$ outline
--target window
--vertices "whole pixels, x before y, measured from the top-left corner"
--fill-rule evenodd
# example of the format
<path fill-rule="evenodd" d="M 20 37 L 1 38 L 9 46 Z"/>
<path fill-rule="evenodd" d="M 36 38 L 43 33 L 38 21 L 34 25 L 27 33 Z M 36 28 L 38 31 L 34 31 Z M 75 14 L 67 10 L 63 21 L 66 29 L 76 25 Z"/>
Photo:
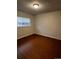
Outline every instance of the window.
<path fill-rule="evenodd" d="M 21 17 L 17 17 L 17 26 L 20 27 L 24 27 L 31 26 L 31 22 L 30 18 Z"/>

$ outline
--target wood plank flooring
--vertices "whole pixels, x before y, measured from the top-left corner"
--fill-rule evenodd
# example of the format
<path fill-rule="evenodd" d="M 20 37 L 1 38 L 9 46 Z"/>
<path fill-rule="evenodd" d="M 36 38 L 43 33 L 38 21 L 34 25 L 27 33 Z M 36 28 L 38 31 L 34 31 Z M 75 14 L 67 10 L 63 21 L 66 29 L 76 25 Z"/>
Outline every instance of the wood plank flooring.
<path fill-rule="evenodd" d="M 61 56 L 61 41 L 59 40 L 54 39 L 42 36 L 34 34 L 34 35 L 29 36 L 18 40 L 17 43 L 17 59 L 53 59 L 57 57 L 60 58 Z"/>

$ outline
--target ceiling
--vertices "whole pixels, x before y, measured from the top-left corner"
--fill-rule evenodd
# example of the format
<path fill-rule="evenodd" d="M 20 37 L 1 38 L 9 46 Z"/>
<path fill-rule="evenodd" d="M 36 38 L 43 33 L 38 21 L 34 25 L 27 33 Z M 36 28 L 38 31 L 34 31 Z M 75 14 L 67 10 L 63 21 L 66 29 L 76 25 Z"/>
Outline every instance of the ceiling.
<path fill-rule="evenodd" d="M 33 4 L 35 0 L 17 0 L 17 9 L 26 13 L 32 14 L 35 15 L 43 13 L 48 12 L 59 10 L 61 9 L 61 0 L 36 0 L 39 5 L 39 8 L 35 9 L 33 6 Z"/>

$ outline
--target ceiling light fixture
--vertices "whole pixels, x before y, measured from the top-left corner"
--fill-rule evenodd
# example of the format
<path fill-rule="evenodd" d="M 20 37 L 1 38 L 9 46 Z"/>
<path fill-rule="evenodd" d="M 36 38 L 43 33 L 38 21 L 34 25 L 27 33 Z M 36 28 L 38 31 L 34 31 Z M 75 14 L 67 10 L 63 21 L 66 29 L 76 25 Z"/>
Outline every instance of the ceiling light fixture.
<path fill-rule="evenodd" d="M 38 8 L 39 6 L 39 4 L 33 4 L 34 9 L 35 8 Z"/>

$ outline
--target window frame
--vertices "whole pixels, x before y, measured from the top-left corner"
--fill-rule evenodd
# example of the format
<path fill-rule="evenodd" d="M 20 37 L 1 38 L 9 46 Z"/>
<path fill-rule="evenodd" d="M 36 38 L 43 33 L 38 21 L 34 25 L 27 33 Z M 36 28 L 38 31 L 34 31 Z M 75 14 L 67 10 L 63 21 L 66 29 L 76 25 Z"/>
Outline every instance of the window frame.
<path fill-rule="evenodd" d="M 30 27 L 31 25 L 31 18 L 27 18 L 29 17 L 25 18 L 27 17 L 17 16 L 17 27 Z M 25 25 L 25 20 L 27 20 L 26 23 L 27 21 L 28 25 Z M 19 18 L 20 18 L 20 19 L 19 20 Z M 24 21 L 23 22 L 23 20 L 24 20 Z M 29 23 L 28 24 L 28 22 L 29 22 Z M 24 25 L 23 26 L 23 24 L 24 24 Z"/>

